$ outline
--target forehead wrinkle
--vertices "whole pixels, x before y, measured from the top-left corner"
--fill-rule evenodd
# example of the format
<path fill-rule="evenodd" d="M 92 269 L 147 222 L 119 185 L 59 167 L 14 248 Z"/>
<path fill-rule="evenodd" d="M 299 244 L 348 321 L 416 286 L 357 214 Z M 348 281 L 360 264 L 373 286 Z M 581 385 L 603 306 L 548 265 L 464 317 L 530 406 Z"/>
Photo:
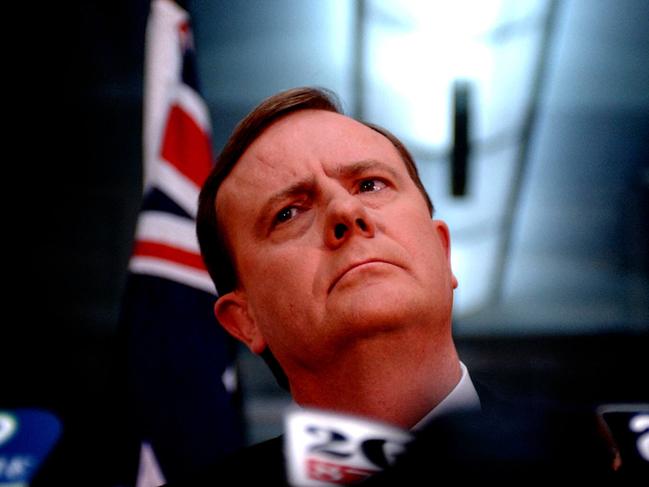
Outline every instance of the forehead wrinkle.
<path fill-rule="evenodd" d="M 277 167 L 278 163 L 276 154 L 273 153 L 269 153 L 269 149 L 267 146 L 262 148 L 256 148 L 256 150 L 252 151 L 250 155 L 254 162 L 262 165 L 267 167 L 271 169 L 275 169 Z"/>
<path fill-rule="evenodd" d="M 286 198 L 302 194 L 308 194 L 312 193 L 315 186 L 315 175 L 309 175 L 272 194 L 268 199 L 266 205 L 269 204 L 276 203 Z"/>

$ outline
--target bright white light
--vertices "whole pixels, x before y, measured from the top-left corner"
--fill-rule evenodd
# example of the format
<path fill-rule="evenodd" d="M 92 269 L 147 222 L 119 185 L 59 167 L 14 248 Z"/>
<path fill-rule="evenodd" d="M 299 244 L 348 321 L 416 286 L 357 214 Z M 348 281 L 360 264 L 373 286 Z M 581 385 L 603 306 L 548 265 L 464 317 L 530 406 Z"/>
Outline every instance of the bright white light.
<path fill-rule="evenodd" d="M 454 301 L 454 316 L 459 317 L 475 312 L 483 307 L 486 303 L 493 280 L 497 247 L 499 240 L 497 234 L 484 236 L 486 237 L 478 241 L 453 244 L 451 255 L 451 263 L 454 274 L 458 280 L 458 287 L 455 292 Z"/>
<path fill-rule="evenodd" d="M 399 108 L 387 111 L 391 124 L 396 124 L 398 133 L 407 133 L 409 139 L 426 146 L 448 146 L 450 135 L 450 108 L 449 103 L 452 83 L 456 79 L 486 80 L 491 78 L 493 65 L 491 53 L 484 41 L 484 35 L 496 23 L 502 1 L 473 1 L 435 2 L 410 0 L 406 1 L 374 1 L 370 9 L 393 18 L 393 23 L 371 22 L 368 33 L 370 49 L 368 55 L 369 78 L 381 102 L 381 109 L 385 110 L 387 104 Z"/>
<path fill-rule="evenodd" d="M 455 0 L 451 1 L 407 0 L 374 0 L 368 2 L 367 33 L 366 41 L 367 53 L 366 118 L 389 128 L 411 148 L 430 150 L 432 159 L 451 148 L 452 126 L 452 86 L 457 79 L 467 80 L 472 84 L 470 137 L 477 142 L 472 151 L 469 194 L 463 199 L 453 198 L 448 191 L 448 166 L 436 159 L 431 162 L 421 155 L 417 156 L 422 180 L 432 196 L 440 218 L 446 220 L 453 235 L 451 264 L 460 283 L 455 295 L 455 316 L 466 317 L 486 305 L 494 280 L 496 259 L 504 211 L 518 148 L 516 135 L 520 129 L 529 95 L 539 45 L 542 38 L 542 16 L 548 0 Z M 493 36 L 503 26 L 502 36 Z"/>

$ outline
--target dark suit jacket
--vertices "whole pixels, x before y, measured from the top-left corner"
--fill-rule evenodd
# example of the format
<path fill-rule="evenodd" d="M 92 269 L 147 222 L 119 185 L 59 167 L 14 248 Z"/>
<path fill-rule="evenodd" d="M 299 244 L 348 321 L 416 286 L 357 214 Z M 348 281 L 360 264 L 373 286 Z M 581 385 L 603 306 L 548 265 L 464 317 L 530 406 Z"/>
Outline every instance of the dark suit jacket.
<path fill-rule="evenodd" d="M 586 408 L 549 402 L 504 399 L 480 384 L 476 385 L 483 407 L 481 413 L 456 413 L 437 419 L 416 433 L 413 441 L 392 467 L 362 483 L 369 486 L 434 485 L 445 479 L 469 482 L 496 482 L 500 485 L 522 485 L 574 480 L 583 482 L 594 482 L 598 485 L 620 485 L 625 479 L 612 471 L 612 448 L 598 427 L 594 412 Z M 250 485 L 261 486 L 287 486 L 282 436 L 238 451 L 199 476 L 182 485 L 190 486 Z"/>
<path fill-rule="evenodd" d="M 610 443 L 599 427 L 595 411 L 588 407 L 543 400 L 522 398 L 504 398 L 476 383 L 483 408 L 479 413 L 455 413 L 432 421 L 419 431 L 407 450 L 392 467 L 362 483 L 369 486 L 431 485 L 439 478 L 449 479 L 456 485 L 540 485 L 553 485 L 576 482 L 580 485 L 619 485 L 623 479 L 613 471 L 613 454 Z"/>
<path fill-rule="evenodd" d="M 285 463 L 283 448 L 283 435 L 239 450 L 228 456 L 223 460 L 216 463 L 207 470 L 183 483 L 167 484 L 163 487 L 190 487 L 249 486 L 287 486 Z"/>

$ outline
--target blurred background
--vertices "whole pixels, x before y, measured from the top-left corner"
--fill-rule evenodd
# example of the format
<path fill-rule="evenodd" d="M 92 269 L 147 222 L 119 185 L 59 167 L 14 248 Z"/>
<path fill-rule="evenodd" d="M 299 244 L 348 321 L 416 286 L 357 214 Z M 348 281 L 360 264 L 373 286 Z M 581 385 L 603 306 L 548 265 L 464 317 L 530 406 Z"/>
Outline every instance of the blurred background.
<path fill-rule="evenodd" d="M 473 376 L 507 392 L 589 403 L 649 401 L 648 375 L 649 297 L 649 2 L 642 0 L 487 0 L 475 1 L 333 0 L 205 1 L 184 2 L 192 18 L 200 89 L 210 111 L 213 149 L 219 151 L 236 122 L 263 98 L 283 89 L 304 85 L 325 86 L 339 94 L 346 113 L 387 127 L 410 147 L 438 213 L 451 228 L 453 267 L 459 281 L 453 322 L 460 354 Z M 145 0 L 81 1 L 70 14 L 40 15 L 15 42 L 22 47 L 11 78 L 23 90 L 7 141 L 15 147 L 23 190 L 10 199 L 16 250 L 7 254 L 9 308 L 4 323 L 3 386 L 0 407 L 45 407 L 60 415 L 67 433 L 54 458 L 92 472 L 92 457 L 112 455 L 102 435 L 120 397 L 110 394 L 120 309 L 142 191 L 142 112 L 145 26 L 150 4 Z M 237 359 L 246 444 L 282 433 L 282 411 L 291 402 L 261 360 L 241 347 Z M 64 478 L 66 470 L 51 461 L 52 478 Z"/>

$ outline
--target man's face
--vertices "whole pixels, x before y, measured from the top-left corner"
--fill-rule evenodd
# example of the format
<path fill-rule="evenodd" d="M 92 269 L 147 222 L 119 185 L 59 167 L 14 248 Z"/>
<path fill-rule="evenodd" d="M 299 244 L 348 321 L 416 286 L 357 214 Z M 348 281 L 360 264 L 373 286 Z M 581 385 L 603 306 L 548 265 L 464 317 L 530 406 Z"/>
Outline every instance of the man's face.
<path fill-rule="evenodd" d="M 320 360 L 329 360 L 347 347 L 369 338 L 410 328 L 425 335 L 449 334 L 453 289 L 457 284 L 450 269 L 448 231 L 441 221 L 432 221 L 424 198 L 410 177 L 401 156 L 387 138 L 357 122 L 339 114 L 318 110 L 304 110 L 284 117 L 270 126 L 250 145 L 221 186 L 216 202 L 221 226 L 226 231 L 239 279 L 238 290 L 221 297 L 216 306 L 217 317 L 228 328 L 245 341 L 258 354 L 268 345 L 282 365 L 310 366 Z"/>

